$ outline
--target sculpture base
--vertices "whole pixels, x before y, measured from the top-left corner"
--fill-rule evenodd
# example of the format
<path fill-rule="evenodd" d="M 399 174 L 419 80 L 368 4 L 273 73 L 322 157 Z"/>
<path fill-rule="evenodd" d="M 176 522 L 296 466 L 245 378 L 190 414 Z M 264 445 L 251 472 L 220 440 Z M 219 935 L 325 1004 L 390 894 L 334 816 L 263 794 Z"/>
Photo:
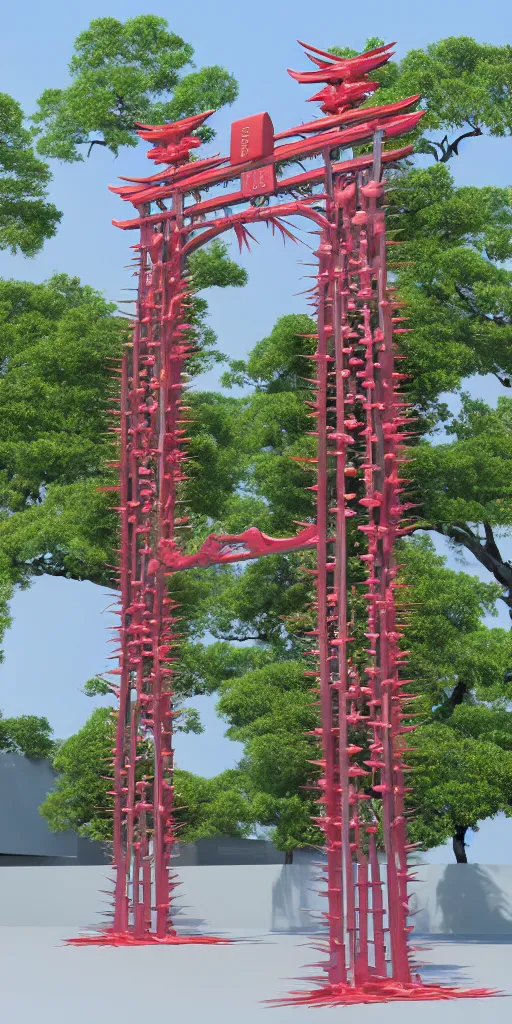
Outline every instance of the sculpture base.
<path fill-rule="evenodd" d="M 440 985 L 415 982 L 408 984 L 401 984 L 389 979 L 379 979 L 353 986 L 347 984 L 325 985 L 314 990 L 290 993 L 287 997 L 266 1002 L 274 1006 L 305 1005 L 309 1007 L 374 1003 L 380 1003 L 388 1001 L 434 1001 L 467 998 L 481 998 L 499 995 L 498 990 L 482 989 L 462 989 Z"/>
<path fill-rule="evenodd" d="M 111 928 L 94 934 L 64 940 L 64 945 L 85 946 L 91 945 L 108 946 L 128 946 L 161 945 L 213 944 L 229 944 L 232 940 L 215 936 L 195 935 L 191 936 L 174 934 L 170 934 L 160 937 L 153 933 L 148 933 L 141 936 L 136 936 L 131 932 L 114 932 Z"/>

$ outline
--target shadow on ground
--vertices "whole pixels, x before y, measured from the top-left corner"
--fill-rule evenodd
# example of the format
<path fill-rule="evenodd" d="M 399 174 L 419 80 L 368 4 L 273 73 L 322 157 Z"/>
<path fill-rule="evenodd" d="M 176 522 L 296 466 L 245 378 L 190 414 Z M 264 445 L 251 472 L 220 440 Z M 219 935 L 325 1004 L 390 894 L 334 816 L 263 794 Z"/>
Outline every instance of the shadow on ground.
<path fill-rule="evenodd" d="M 512 909 L 509 901 L 501 889 L 496 885 L 488 871 L 478 865 L 447 865 L 442 877 L 436 888 L 436 901 L 442 916 L 441 928 L 444 938 L 451 936 L 478 936 L 478 941 L 485 941 L 484 936 L 494 943 L 501 938 L 507 941 L 512 941 Z"/>

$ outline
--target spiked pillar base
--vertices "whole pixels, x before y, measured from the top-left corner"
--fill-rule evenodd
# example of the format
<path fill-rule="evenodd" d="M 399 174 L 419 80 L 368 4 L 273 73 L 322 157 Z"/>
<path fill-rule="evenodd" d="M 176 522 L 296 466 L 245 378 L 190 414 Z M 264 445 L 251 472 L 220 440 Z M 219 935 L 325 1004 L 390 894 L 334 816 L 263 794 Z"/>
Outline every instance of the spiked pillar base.
<path fill-rule="evenodd" d="M 198 944 L 229 944 L 232 940 L 215 936 L 193 935 L 193 936 L 170 934 L 163 937 L 150 933 L 140 936 L 136 936 L 132 933 L 114 932 L 111 928 L 91 935 L 78 937 L 64 940 L 65 945 L 84 946 L 92 945 L 107 946 L 175 945 Z"/>
<path fill-rule="evenodd" d="M 310 1007 L 375 1003 L 390 1001 L 433 1001 L 468 998 L 483 998 L 500 994 L 497 990 L 481 989 L 462 989 L 432 984 L 422 984 L 420 981 L 408 984 L 401 984 L 389 979 L 370 981 L 354 986 L 346 984 L 324 985 L 315 990 L 292 992 L 289 996 L 267 1002 L 271 1006 L 294 1006 L 305 1005 Z"/>

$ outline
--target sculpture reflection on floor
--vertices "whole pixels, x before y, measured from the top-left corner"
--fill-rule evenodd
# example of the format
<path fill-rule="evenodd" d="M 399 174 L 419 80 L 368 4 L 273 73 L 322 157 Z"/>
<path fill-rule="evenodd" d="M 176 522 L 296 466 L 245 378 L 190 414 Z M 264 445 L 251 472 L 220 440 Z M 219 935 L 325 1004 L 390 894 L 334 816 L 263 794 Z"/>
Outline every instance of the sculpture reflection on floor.
<path fill-rule="evenodd" d="M 414 727 L 401 675 L 406 658 L 400 647 L 402 632 L 396 609 L 397 569 L 393 554 L 395 540 L 409 530 L 401 466 L 407 434 L 407 404 L 398 394 L 402 376 L 395 367 L 397 341 L 407 330 L 406 319 L 387 282 L 387 247 L 383 173 L 412 152 L 412 145 L 387 150 L 387 141 L 413 131 L 422 116 L 417 95 L 386 106 L 358 107 L 379 87 L 367 76 L 390 60 L 392 43 L 347 60 L 302 44 L 315 69 L 290 73 L 297 82 L 324 86 L 310 99 L 319 102 L 325 116 L 276 135 L 267 113 L 233 123 L 230 157 L 189 161 L 190 151 L 201 144 L 194 133 L 213 111 L 161 126 L 139 125 L 139 136 L 153 145 L 147 154 L 162 170 L 112 190 L 137 208 L 137 218 L 115 224 L 141 232 L 133 265 L 139 278 L 133 336 L 122 365 L 120 423 L 121 518 L 119 664 L 117 735 L 113 761 L 115 899 L 112 929 L 79 941 L 121 944 L 223 941 L 210 937 L 177 935 L 171 914 L 176 878 L 169 870 L 175 841 L 172 728 L 174 664 L 179 653 L 177 608 L 165 579 L 186 569 L 312 547 L 317 553 L 313 676 L 319 703 L 318 814 L 314 820 L 325 836 L 327 908 L 324 983 L 312 992 L 295 993 L 289 1000 L 312 1005 L 406 999 L 438 999 L 484 994 L 422 984 L 410 961 L 407 893 L 406 780 L 407 737 Z M 176 511 L 185 475 L 187 410 L 183 393 L 185 364 L 194 349 L 187 313 L 193 291 L 185 264 L 195 250 L 232 228 L 242 249 L 252 237 L 246 225 L 264 223 L 292 239 L 289 218 L 305 217 L 318 236 L 316 282 L 309 295 L 317 317 L 313 413 L 318 454 L 304 463 L 316 471 L 316 514 L 297 537 L 274 539 L 253 528 L 239 535 L 210 536 L 197 553 L 183 554 L 178 531 L 186 519 Z M 350 655 L 351 627 L 347 599 L 347 532 L 361 531 L 367 609 L 366 664 L 361 674 Z M 276 178 L 276 165 L 313 157 L 320 159 L 317 166 L 296 176 Z M 138 772 L 138 742 L 151 737 L 155 763 L 151 778 Z M 378 825 L 369 800 L 381 799 L 386 887 L 375 848 Z M 335 153 L 365 144 L 372 151 L 349 160 L 332 159 Z M 214 188 L 240 182 L 231 193 Z"/>

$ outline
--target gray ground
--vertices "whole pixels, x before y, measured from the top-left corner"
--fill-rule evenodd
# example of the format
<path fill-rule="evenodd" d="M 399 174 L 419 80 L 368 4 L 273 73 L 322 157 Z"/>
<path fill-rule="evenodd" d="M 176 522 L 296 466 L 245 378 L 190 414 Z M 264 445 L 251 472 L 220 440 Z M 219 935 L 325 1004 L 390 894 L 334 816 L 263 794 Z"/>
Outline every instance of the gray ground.
<path fill-rule="evenodd" d="M 24 1024 L 127 1024 L 131 1021 L 198 1024 L 296 1024 L 307 1021 L 313 1024 L 342 1013 L 358 1024 L 410 1024 L 414 1013 L 414 1024 L 442 1024 L 475 1024 L 491 1013 L 494 1024 L 511 1020 L 511 999 L 473 1000 L 407 1004 L 394 1003 L 346 1008 L 269 1008 L 261 1003 L 303 986 L 295 981 L 309 973 L 303 966 L 318 958 L 307 948 L 305 935 L 252 935 L 230 946 L 108 948 L 61 946 L 62 939 L 73 933 L 68 928 L 22 927 L 0 927 L 0 1001 L 4 1020 Z M 511 937 L 503 941 L 430 940 L 431 949 L 422 956 L 429 964 L 423 972 L 424 979 L 467 987 L 486 987 L 512 991 Z"/>

